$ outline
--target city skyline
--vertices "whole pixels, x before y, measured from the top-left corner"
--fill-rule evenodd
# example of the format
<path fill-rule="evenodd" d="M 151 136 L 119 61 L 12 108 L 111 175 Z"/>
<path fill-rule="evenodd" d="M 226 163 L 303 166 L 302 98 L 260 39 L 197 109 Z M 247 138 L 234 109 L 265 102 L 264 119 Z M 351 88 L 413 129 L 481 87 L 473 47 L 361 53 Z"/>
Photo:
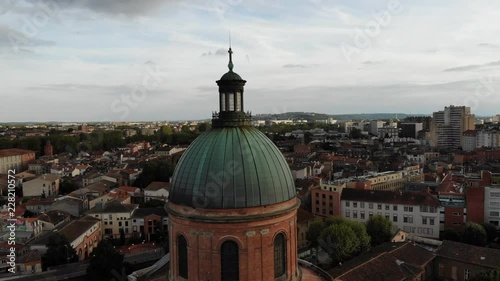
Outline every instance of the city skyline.
<path fill-rule="evenodd" d="M 53 1 L 9 1 L 0 5 L 0 51 L 2 63 L 0 69 L 4 75 L 0 121 L 98 121 L 201 120 L 210 118 L 211 112 L 217 110 L 215 82 L 226 68 L 228 35 L 231 30 L 235 70 L 249 81 L 246 90 L 246 109 L 255 113 L 280 113 L 296 111 L 336 114 L 390 112 L 429 114 L 449 104 L 470 106 L 476 116 L 496 115 L 500 97 L 496 92 L 500 85 L 498 77 L 500 63 L 494 57 L 500 46 L 493 36 L 498 30 L 493 6 L 500 4 L 488 1 L 443 3 L 400 1 L 341 1 L 335 2 L 316 0 L 292 3 L 283 1 L 245 3 L 241 1 L 151 1 L 139 4 L 133 1 L 72 1 L 61 3 Z"/>

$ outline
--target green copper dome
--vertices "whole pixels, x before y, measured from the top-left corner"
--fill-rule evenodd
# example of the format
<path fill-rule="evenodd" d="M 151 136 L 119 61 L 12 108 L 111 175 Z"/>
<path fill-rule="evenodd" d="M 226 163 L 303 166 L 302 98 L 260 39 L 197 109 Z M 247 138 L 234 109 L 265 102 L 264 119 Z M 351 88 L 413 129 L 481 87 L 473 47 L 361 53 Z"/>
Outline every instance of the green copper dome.
<path fill-rule="evenodd" d="M 213 128 L 199 136 L 190 146 L 181 158 L 175 170 L 170 188 L 169 201 L 173 203 L 198 208 L 240 208 L 262 206 L 283 202 L 292 199 L 296 195 L 293 178 L 288 165 L 282 154 L 269 138 L 257 129 L 251 126 L 242 126 L 238 127 L 231 127 Z"/>
<path fill-rule="evenodd" d="M 231 70 L 226 73 L 220 78 L 220 81 L 237 80 L 243 80 L 239 75 Z"/>

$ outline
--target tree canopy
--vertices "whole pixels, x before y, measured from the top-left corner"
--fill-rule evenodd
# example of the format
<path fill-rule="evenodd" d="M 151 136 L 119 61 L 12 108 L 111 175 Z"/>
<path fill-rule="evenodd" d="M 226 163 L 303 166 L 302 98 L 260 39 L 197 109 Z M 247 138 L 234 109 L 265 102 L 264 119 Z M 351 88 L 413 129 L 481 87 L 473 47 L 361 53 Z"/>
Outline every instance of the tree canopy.
<path fill-rule="evenodd" d="M 487 243 L 487 235 L 486 231 L 482 225 L 475 223 L 468 222 L 465 226 L 462 232 L 461 238 L 462 242 L 473 245 L 480 246 L 485 246 Z"/>
<path fill-rule="evenodd" d="M 481 272 L 477 275 L 470 279 L 470 281 L 496 281 L 500 280 L 500 269 L 495 269 L 493 270 L 483 271 Z"/>
<path fill-rule="evenodd" d="M 366 226 L 366 231 L 371 238 L 371 242 L 373 246 L 379 245 L 385 242 L 389 242 L 392 236 L 392 232 L 393 224 L 390 220 L 380 215 L 374 215 L 367 221 Z"/>
<path fill-rule="evenodd" d="M 122 254 L 118 253 L 111 243 L 107 240 L 102 240 L 98 245 L 91 254 L 90 261 L 87 271 L 88 276 L 90 277 L 89 280 L 106 281 L 110 280 L 116 276 L 116 275 L 120 276 L 124 269 L 123 261 L 124 257 Z"/>
<path fill-rule="evenodd" d="M 170 177 L 172 176 L 174 170 L 174 166 L 168 161 L 164 159 L 158 159 L 146 163 L 143 168 L 142 172 L 135 181 L 133 185 L 139 187 L 144 188 L 154 181 L 159 181 L 168 182 Z"/>
<path fill-rule="evenodd" d="M 325 225 L 321 220 L 317 220 L 313 222 L 312 222 L 307 232 L 306 233 L 306 238 L 312 247 L 317 247 L 318 243 L 317 239 L 320 237 L 321 233 L 325 227 Z"/>
<path fill-rule="evenodd" d="M 46 253 L 42 257 L 42 265 L 44 269 L 49 267 L 78 261 L 78 257 L 75 251 L 71 245 L 63 235 L 56 233 L 49 237 L 49 240 L 47 244 L 47 249 Z"/>
<path fill-rule="evenodd" d="M 348 260 L 355 256 L 367 251 L 370 249 L 370 239 L 363 224 L 359 222 L 352 221 L 338 217 L 332 217 L 327 219 L 324 223 L 321 221 L 316 221 L 311 224 L 306 236 L 312 247 L 313 246 L 319 246 L 325 250 L 329 254 L 332 259 L 334 264 Z"/>

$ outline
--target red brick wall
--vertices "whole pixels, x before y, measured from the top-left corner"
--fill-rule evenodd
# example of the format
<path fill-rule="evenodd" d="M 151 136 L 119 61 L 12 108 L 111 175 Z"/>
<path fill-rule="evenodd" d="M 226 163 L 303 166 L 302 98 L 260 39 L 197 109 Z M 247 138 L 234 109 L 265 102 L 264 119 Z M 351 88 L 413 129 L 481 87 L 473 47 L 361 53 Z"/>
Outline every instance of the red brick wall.
<path fill-rule="evenodd" d="M 311 190 L 312 214 L 326 217 L 333 216 L 341 216 L 340 200 L 341 192 L 332 192 L 324 190 L 320 188 L 315 188 Z M 325 212 L 322 211 L 325 210 Z"/>
<path fill-rule="evenodd" d="M 145 237 L 148 237 L 148 234 L 155 234 L 156 232 L 155 228 L 156 228 L 157 224 L 161 232 L 162 228 L 162 219 L 160 216 L 156 215 L 150 215 L 144 217 L 144 233 Z M 151 229 L 151 233 L 149 230 L 150 226 L 149 224 L 149 220 L 153 221 L 152 222 Z"/>
<path fill-rule="evenodd" d="M 35 152 L 31 152 L 33 153 L 27 153 L 22 155 L 21 157 L 21 161 L 23 168 L 27 168 L 28 164 L 32 163 L 35 159 Z"/>
<path fill-rule="evenodd" d="M 240 281 L 260 280 L 265 281 L 274 281 L 274 239 L 277 234 L 283 233 L 286 237 L 287 278 L 282 280 L 298 280 L 296 222 L 296 204 L 295 198 L 287 202 L 289 211 L 275 217 L 269 217 L 265 219 L 256 219 L 249 222 L 217 223 L 189 220 L 170 214 L 170 225 L 169 232 L 170 238 L 171 260 L 170 274 L 173 276 L 173 280 L 185 280 L 178 277 L 177 244 L 177 238 L 180 233 L 186 238 L 188 246 L 188 280 L 221 280 L 220 263 L 220 248 L 223 242 L 230 240 L 235 241 L 239 246 L 239 271 Z M 254 207 L 250 212 L 244 209 L 237 210 L 241 217 L 261 213 L 272 212 L 268 206 L 256 211 Z M 234 215 L 235 210 L 219 210 L 219 216 L 226 216 L 230 213 Z M 174 204 L 169 203 L 169 207 L 173 208 Z M 201 209 L 198 214 L 204 214 Z M 218 216 L 213 213 L 209 216 Z"/>
<path fill-rule="evenodd" d="M 462 227 L 464 223 L 464 209 L 462 208 L 445 208 L 445 221 L 444 228 L 447 229 L 457 229 Z M 457 214 L 459 215 L 453 215 L 455 214 L 453 213 Z"/>
<path fill-rule="evenodd" d="M 484 188 L 480 187 L 477 188 L 473 187 L 468 187 L 466 190 L 467 214 L 467 222 L 471 222 L 482 223 L 484 222 L 484 201 L 485 197 L 484 192 Z"/>
<path fill-rule="evenodd" d="M 80 260 L 84 260 L 86 258 L 85 255 L 85 246 L 87 246 L 88 250 L 88 254 L 87 258 L 91 254 L 93 249 L 97 246 L 101 239 L 101 232 L 100 228 L 93 233 L 89 236 L 84 237 L 84 241 L 75 248 L 76 254 L 78 255 L 80 249 L 82 253 Z M 91 240 L 92 242 L 92 247 L 91 244 Z M 97 239 L 97 240 L 94 239 L 98 238 Z M 96 241 L 98 242 L 93 242 Z"/>

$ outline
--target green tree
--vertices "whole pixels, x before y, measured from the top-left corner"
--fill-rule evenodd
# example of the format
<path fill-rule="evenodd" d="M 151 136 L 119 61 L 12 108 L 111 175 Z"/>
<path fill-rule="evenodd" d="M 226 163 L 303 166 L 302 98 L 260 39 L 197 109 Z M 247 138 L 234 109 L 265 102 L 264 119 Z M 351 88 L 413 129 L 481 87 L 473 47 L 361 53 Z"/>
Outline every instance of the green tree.
<path fill-rule="evenodd" d="M 366 226 L 366 230 L 368 234 L 371 238 L 371 245 L 375 246 L 379 245 L 385 242 L 389 242 L 392 236 L 392 232 L 393 224 L 390 220 L 380 215 L 374 215 L 367 221 Z"/>
<path fill-rule="evenodd" d="M 484 223 L 482 225 L 486 232 L 487 236 L 487 243 L 492 243 L 490 242 L 494 241 L 498 234 L 497 231 L 497 229 L 493 224 L 489 223 Z"/>
<path fill-rule="evenodd" d="M 70 193 L 76 190 L 76 186 L 75 185 L 72 181 L 64 180 L 60 183 L 59 193 L 62 195 L 65 195 Z"/>
<path fill-rule="evenodd" d="M 121 276 L 122 270 L 124 267 L 123 261 L 124 257 L 122 254 L 118 253 L 111 243 L 107 240 L 102 240 L 98 245 L 91 254 L 90 261 L 89 265 L 87 269 L 87 273 L 89 277 L 89 280 L 108 281 L 115 277 L 116 275 Z"/>
<path fill-rule="evenodd" d="M 358 255 L 367 251 L 370 249 L 371 241 L 371 237 L 368 235 L 367 230 L 365 225 L 359 222 L 355 221 L 346 220 L 347 225 L 355 232 L 356 236 L 359 240 L 359 245 L 356 251 L 355 250 L 355 255 Z"/>
<path fill-rule="evenodd" d="M 78 257 L 75 251 L 71 245 L 63 235 L 56 233 L 49 237 L 49 240 L 47 244 L 47 249 L 46 253 L 42 257 L 42 266 L 45 270 L 49 267 L 78 261 Z"/>
<path fill-rule="evenodd" d="M 347 224 L 333 224 L 322 231 L 321 238 L 319 242 L 322 248 L 326 250 L 332 259 L 334 264 L 340 263 L 350 259 L 354 256 L 359 249 L 360 245 L 360 241 L 356 234 L 351 227 Z"/>
<path fill-rule="evenodd" d="M 470 279 L 470 281 L 499 281 L 500 279 L 500 269 L 495 269 L 493 270 L 483 271 L 481 272 L 477 275 Z"/>
<path fill-rule="evenodd" d="M 200 132 L 204 132 L 210 129 L 211 125 L 210 123 L 204 122 L 199 124 L 198 123 L 197 130 Z"/>
<path fill-rule="evenodd" d="M 355 232 L 356 236 L 359 240 L 359 245 L 355 252 L 354 256 L 367 251 L 370 249 L 370 241 L 371 239 L 366 230 L 366 226 L 362 223 L 350 220 L 340 217 L 328 217 L 325 222 L 325 229 L 333 225 L 345 225 L 351 228 Z"/>
<path fill-rule="evenodd" d="M 356 128 L 352 128 L 350 132 L 349 137 L 352 139 L 359 139 L 363 138 L 363 135 L 361 129 Z"/>
<path fill-rule="evenodd" d="M 482 225 L 475 223 L 468 222 L 465 226 L 462 232 L 461 239 L 463 243 L 466 243 L 472 245 L 481 246 L 485 246 L 487 243 L 487 235 L 486 231 Z"/>
<path fill-rule="evenodd" d="M 154 181 L 159 181 L 168 182 L 174 171 L 174 167 L 171 163 L 164 159 L 157 159 L 157 160 L 146 162 L 143 167 L 143 171 L 135 181 L 133 186 L 137 186 L 141 188 L 144 188 Z"/>
<path fill-rule="evenodd" d="M 306 233 L 306 238 L 308 241 L 311 247 L 316 247 L 318 246 L 318 242 L 317 240 L 320 236 L 325 227 L 325 225 L 321 220 L 317 220 L 313 222 L 312 222 L 307 232 Z"/>
<path fill-rule="evenodd" d="M 124 229 L 122 228 L 119 229 L 120 239 L 120 245 L 124 246 L 126 241 Z"/>
<path fill-rule="evenodd" d="M 440 240 L 446 240 L 459 242 L 461 241 L 460 232 L 459 234 L 456 230 L 450 229 L 446 229 L 440 233 Z"/>

